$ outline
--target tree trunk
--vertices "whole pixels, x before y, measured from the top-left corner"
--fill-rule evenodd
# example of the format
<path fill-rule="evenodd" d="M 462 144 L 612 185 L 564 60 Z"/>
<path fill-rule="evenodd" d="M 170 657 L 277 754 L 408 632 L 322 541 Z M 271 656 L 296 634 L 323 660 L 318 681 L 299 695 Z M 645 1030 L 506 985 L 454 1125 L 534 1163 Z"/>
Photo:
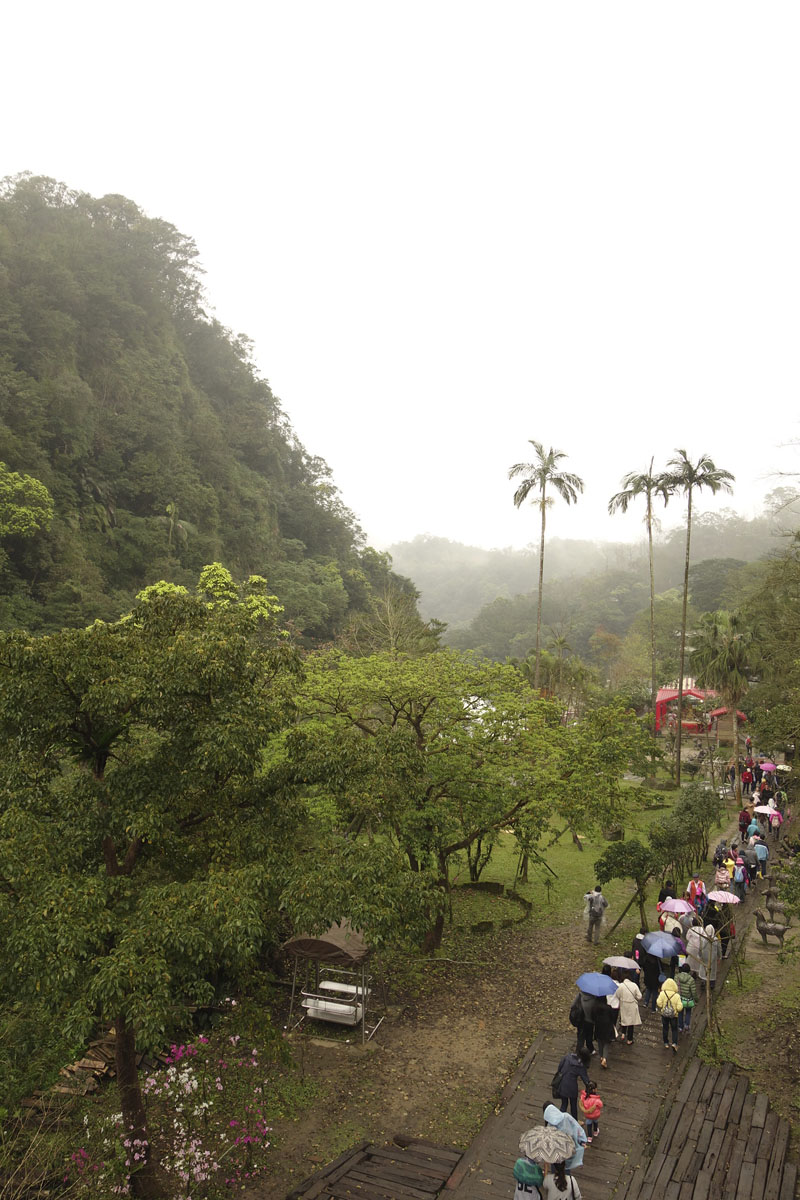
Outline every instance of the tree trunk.
<path fill-rule="evenodd" d="M 738 709 L 735 698 L 732 704 L 730 699 L 728 699 L 729 710 L 732 716 L 733 726 L 734 766 L 735 770 L 734 787 L 735 799 L 738 810 L 741 810 L 742 804 L 741 777 L 739 758 L 739 742 Z"/>
<path fill-rule="evenodd" d="M 543 567 L 545 536 L 546 515 L 545 492 L 545 486 L 543 482 L 540 504 L 541 510 L 541 526 L 539 560 L 539 570 L 535 660 L 534 688 L 538 691 L 540 679 L 540 638 L 543 592 Z"/>
<path fill-rule="evenodd" d="M 431 955 L 440 947 L 444 928 L 444 912 L 440 911 L 433 925 L 426 934 L 423 943 L 423 953 Z"/>
<path fill-rule="evenodd" d="M 690 485 L 687 492 L 687 531 L 685 557 L 684 588 L 683 594 L 679 673 L 678 688 L 678 713 L 676 759 L 676 786 L 681 787 L 682 718 L 683 682 L 685 662 L 686 630 L 689 580 L 690 548 L 692 509 L 692 489 Z"/>
<path fill-rule="evenodd" d="M 116 1021 L 115 1062 L 123 1122 L 123 1140 L 130 1139 L 132 1145 L 128 1156 L 131 1160 L 131 1187 L 132 1195 L 143 1200 L 156 1200 L 161 1194 L 157 1181 L 154 1161 L 149 1144 L 146 1115 L 137 1071 L 135 1033 L 120 1014 Z M 134 1153 L 143 1153 L 141 1165 L 134 1161 Z"/>
<path fill-rule="evenodd" d="M 655 637 L 655 614 L 654 603 L 655 599 L 653 542 L 652 531 L 652 496 L 650 491 L 647 491 L 647 513 L 646 517 L 649 557 L 650 595 L 650 632 L 651 654 L 651 705 L 653 721 L 653 738 L 655 744 L 656 734 L 656 711 L 657 689 Z M 652 475 L 653 460 L 651 458 L 650 474 Z"/>

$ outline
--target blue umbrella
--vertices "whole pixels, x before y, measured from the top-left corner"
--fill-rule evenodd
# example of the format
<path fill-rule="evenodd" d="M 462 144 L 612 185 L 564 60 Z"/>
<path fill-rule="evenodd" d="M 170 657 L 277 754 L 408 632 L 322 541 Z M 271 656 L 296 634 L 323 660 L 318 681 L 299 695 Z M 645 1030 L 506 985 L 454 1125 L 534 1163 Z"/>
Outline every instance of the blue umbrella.
<path fill-rule="evenodd" d="M 610 995 L 617 990 L 619 983 L 610 977 L 599 972 L 585 972 L 576 981 L 576 985 L 581 992 L 597 997 Z"/>
<path fill-rule="evenodd" d="M 658 958 L 670 958 L 683 952 L 684 947 L 680 939 L 659 931 L 654 931 L 646 934 L 642 940 L 643 946 L 648 953 Z"/>

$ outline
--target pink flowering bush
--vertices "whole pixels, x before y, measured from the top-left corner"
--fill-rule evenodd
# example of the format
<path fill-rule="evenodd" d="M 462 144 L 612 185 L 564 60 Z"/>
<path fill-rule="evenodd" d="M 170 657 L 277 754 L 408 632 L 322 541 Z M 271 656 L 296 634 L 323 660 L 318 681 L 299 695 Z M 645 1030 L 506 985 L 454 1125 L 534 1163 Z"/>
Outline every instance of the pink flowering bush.
<path fill-rule="evenodd" d="M 240 1035 L 232 1035 L 215 1048 L 204 1036 L 191 1043 L 171 1045 L 165 1068 L 149 1075 L 143 1083 L 150 1137 L 158 1146 L 161 1165 L 174 1184 L 170 1200 L 202 1200 L 257 1177 L 266 1166 L 270 1128 L 265 1115 L 263 1097 L 271 1085 L 256 1048 L 242 1048 Z M 73 1152 L 65 1178 L 77 1182 L 82 1193 L 105 1197 L 131 1195 L 130 1179 L 146 1156 L 146 1145 L 125 1132 L 120 1113 L 99 1122 L 91 1150 L 84 1146 Z M 88 1145 L 90 1131 L 84 1117 Z"/>

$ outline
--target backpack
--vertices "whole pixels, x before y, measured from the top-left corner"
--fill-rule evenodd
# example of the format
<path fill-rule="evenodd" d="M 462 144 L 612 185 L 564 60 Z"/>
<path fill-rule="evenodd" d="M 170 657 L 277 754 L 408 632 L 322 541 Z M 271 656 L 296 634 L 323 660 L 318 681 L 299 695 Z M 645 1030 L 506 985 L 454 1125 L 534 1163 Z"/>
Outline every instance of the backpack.
<path fill-rule="evenodd" d="M 734 872 L 734 882 L 739 884 L 744 883 L 745 878 L 744 873 L 744 868 L 741 866 L 736 866 Z"/>
<path fill-rule="evenodd" d="M 601 893 L 594 892 L 590 904 L 590 910 L 593 915 L 598 916 L 602 915 L 605 907 L 604 898 Z"/>
<path fill-rule="evenodd" d="M 579 993 L 573 1001 L 569 1013 L 569 1020 L 570 1024 L 577 1028 L 582 1024 L 584 1016 L 582 1001 Z"/>
<path fill-rule="evenodd" d="M 551 1082 L 551 1094 L 554 1099 L 562 1099 L 560 1090 L 563 1079 L 563 1071 L 559 1068 L 553 1076 Z"/>
<path fill-rule="evenodd" d="M 674 1007 L 670 999 L 667 999 L 662 1009 L 662 1015 L 668 1017 L 672 1017 L 676 1015 Z"/>

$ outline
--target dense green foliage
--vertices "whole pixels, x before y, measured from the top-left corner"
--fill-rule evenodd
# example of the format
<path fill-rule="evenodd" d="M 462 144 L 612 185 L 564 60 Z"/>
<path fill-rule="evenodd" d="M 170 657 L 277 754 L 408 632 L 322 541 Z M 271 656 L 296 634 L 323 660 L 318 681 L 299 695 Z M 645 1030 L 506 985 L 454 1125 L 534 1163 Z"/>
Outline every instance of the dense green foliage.
<path fill-rule="evenodd" d="M 302 448 L 269 385 L 253 370 L 247 341 L 230 333 L 205 312 L 195 245 L 167 222 L 149 218 L 121 195 L 93 199 L 47 179 L 20 177 L 0 187 L 0 459 L 8 469 L 0 482 L 0 628 L 53 629 L 118 618 L 142 587 L 161 578 L 190 584 L 204 563 L 221 559 L 238 577 L 261 573 L 281 596 L 289 622 L 309 641 L 332 639 L 357 613 L 370 611 L 373 591 L 391 586 L 413 597 L 410 584 L 391 575 L 388 558 L 366 548 L 353 516 L 342 503 L 325 462 Z M 27 475 L 54 504 L 53 521 L 8 522 L 9 500 L 20 513 L 31 509 L 31 495 L 9 496 L 8 471 Z"/>

